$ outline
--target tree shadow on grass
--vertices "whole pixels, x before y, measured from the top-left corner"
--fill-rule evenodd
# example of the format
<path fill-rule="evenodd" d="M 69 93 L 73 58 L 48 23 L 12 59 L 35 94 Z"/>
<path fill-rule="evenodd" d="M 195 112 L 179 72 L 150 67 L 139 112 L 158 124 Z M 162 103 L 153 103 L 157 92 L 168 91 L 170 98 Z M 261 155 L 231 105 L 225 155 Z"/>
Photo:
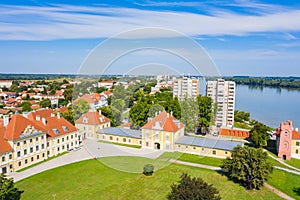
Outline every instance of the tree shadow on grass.
<path fill-rule="evenodd" d="M 300 187 L 295 187 L 293 188 L 293 192 L 295 192 L 299 197 L 300 195 Z"/>

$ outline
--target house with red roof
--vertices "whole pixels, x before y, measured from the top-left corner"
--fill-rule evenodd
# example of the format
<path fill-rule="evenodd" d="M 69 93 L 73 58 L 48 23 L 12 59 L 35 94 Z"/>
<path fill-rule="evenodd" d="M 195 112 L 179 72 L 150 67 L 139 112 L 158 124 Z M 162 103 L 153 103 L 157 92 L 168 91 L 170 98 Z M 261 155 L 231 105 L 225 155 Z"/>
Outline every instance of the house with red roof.
<path fill-rule="evenodd" d="M 45 109 L 35 112 L 19 114 L 15 114 L 10 117 L 5 115 L 3 118 L 3 122 L 0 126 L 0 156 L 2 156 L 1 169 L 2 171 L 7 173 L 15 171 L 31 165 L 74 148 L 79 145 L 80 135 L 78 129 L 73 125 L 62 117 L 61 118 L 60 113 L 54 114 L 55 111 L 51 109 Z"/>
<path fill-rule="evenodd" d="M 142 147 L 144 148 L 159 149 L 170 150 L 174 150 L 176 140 L 183 136 L 184 136 L 184 124 L 182 123 L 173 116 L 168 113 L 164 111 L 160 113 L 152 119 L 153 118 L 149 118 L 147 123 L 142 127 Z"/>
<path fill-rule="evenodd" d="M 84 139 L 87 137 L 95 138 L 99 139 L 99 134 L 98 136 L 97 131 L 101 129 L 108 128 L 111 126 L 110 121 L 110 119 L 105 116 L 100 112 L 102 111 L 96 112 L 98 111 L 89 111 L 81 116 L 78 120 L 75 121 L 75 125 L 80 131 L 80 133 Z"/>
<path fill-rule="evenodd" d="M 291 158 L 295 158 L 300 159 L 300 134 L 298 131 L 298 129 L 294 129 L 291 120 L 287 120 L 289 121 L 283 122 L 281 123 L 279 128 L 277 128 L 276 133 L 276 148 L 278 155 L 278 157 L 280 157 L 285 160 L 290 160 Z"/>

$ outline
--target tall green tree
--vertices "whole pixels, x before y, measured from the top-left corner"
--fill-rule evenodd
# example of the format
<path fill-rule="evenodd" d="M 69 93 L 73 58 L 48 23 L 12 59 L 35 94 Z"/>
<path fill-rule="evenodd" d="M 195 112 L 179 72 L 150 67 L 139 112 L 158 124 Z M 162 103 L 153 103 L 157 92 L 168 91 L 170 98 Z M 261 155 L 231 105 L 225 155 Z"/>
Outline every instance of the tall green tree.
<path fill-rule="evenodd" d="M 50 108 L 51 106 L 51 100 L 47 98 L 43 99 L 39 102 L 40 107 L 44 108 L 48 108 L 46 107 Z"/>
<path fill-rule="evenodd" d="M 220 200 L 221 198 L 219 194 L 219 191 L 211 184 L 209 184 L 202 179 L 198 177 L 191 178 L 188 174 L 184 173 L 180 176 L 180 181 L 176 184 L 172 184 L 171 187 L 171 192 L 168 194 L 167 199 L 170 200 Z"/>
<path fill-rule="evenodd" d="M 69 109 L 65 111 L 66 112 L 61 113 L 63 118 L 64 118 L 72 124 L 74 125 L 75 124 L 74 119 L 74 113 L 73 109 Z"/>
<path fill-rule="evenodd" d="M 235 110 L 234 113 L 234 121 L 237 122 L 249 122 L 250 120 L 250 114 L 251 113 L 238 110 Z"/>
<path fill-rule="evenodd" d="M 27 102 L 22 102 L 20 105 L 21 108 L 22 106 L 22 112 L 28 112 L 32 110 L 31 107 L 31 106 L 30 102 L 26 101 Z"/>
<path fill-rule="evenodd" d="M 208 127 L 212 124 L 213 118 L 213 103 L 211 98 L 206 96 L 198 95 L 197 98 L 199 113 L 199 119 L 198 124 L 201 131 L 202 132 L 203 129 L 206 133 Z"/>
<path fill-rule="evenodd" d="M 89 111 L 90 107 L 89 103 L 86 101 L 82 99 L 80 99 L 75 103 L 73 104 L 74 116 L 74 120 L 76 120 L 80 118 L 82 114 L 83 114 Z"/>
<path fill-rule="evenodd" d="M 250 139 L 252 140 L 255 147 L 259 147 L 266 146 L 267 144 L 267 140 L 268 140 L 270 136 L 269 131 L 271 130 L 270 127 L 267 126 L 260 122 L 258 122 L 256 121 L 253 126 L 251 130 L 250 131 Z"/>
<path fill-rule="evenodd" d="M 12 178 L 8 179 L 4 174 L 0 174 L 0 199 L 5 200 L 16 200 L 20 199 L 22 194 L 25 191 L 22 191 L 15 187 L 14 183 Z"/>
<path fill-rule="evenodd" d="M 181 113 L 181 121 L 184 125 L 185 123 L 185 128 L 186 132 L 194 132 L 196 127 L 198 126 L 198 120 L 199 110 L 197 100 L 192 98 L 184 98 L 184 99 L 180 101 Z"/>
<path fill-rule="evenodd" d="M 102 114 L 111 120 L 111 125 L 112 127 L 116 127 L 117 125 L 117 123 L 115 117 L 111 108 L 111 106 L 105 106 L 100 108 L 98 109 L 100 109 Z"/>
<path fill-rule="evenodd" d="M 272 165 L 267 161 L 268 155 L 262 149 L 258 149 L 251 147 L 246 146 L 242 147 L 238 146 L 233 149 L 231 156 L 226 158 L 223 162 L 221 167 L 228 173 L 230 178 L 250 190 L 255 189 L 260 189 L 267 180 L 269 179 L 273 169 Z"/>

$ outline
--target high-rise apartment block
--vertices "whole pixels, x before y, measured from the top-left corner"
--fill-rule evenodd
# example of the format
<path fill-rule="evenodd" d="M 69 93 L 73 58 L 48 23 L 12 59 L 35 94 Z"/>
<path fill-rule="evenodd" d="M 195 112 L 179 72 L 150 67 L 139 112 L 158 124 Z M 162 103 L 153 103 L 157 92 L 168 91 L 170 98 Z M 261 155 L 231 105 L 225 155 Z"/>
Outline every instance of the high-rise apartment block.
<path fill-rule="evenodd" d="M 212 98 L 214 104 L 215 102 L 216 104 L 216 110 L 217 108 L 215 119 L 215 125 L 218 127 L 232 127 L 234 123 L 234 119 L 235 97 L 235 82 L 231 81 L 226 81 L 223 79 L 218 79 L 215 81 L 207 81 L 206 88 L 206 95 Z"/>
<path fill-rule="evenodd" d="M 186 77 L 182 77 L 184 78 L 176 79 L 178 78 L 173 78 L 173 97 L 177 96 L 180 99 L 182 99 L 186 97 L 189 98 L 196 98 L 199 92 L 199 88 L 200 84 L 199 80 L 195 79 L 188 78 Z"/>

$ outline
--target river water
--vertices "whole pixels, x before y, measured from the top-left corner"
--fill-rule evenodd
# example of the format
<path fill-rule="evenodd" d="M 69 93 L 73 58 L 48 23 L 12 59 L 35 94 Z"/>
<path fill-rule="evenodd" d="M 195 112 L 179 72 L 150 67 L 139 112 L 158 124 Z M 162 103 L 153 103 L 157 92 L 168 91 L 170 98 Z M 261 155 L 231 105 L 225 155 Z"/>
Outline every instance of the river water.
<path fill-rule="evenodd" d="M 292 90 L 282 89 L 263 87 L 255 88 L 243 85 L 237 85 L 236 90 L 236 108 L 234 109 L 250 112 L 251 119 L 255 119 L 264 123 L 265 124 L 274 128 L 279 127 L 280 122 L 288 120 L 292 120 L 294 128 L 300 128 L 300 90 Z"/>

